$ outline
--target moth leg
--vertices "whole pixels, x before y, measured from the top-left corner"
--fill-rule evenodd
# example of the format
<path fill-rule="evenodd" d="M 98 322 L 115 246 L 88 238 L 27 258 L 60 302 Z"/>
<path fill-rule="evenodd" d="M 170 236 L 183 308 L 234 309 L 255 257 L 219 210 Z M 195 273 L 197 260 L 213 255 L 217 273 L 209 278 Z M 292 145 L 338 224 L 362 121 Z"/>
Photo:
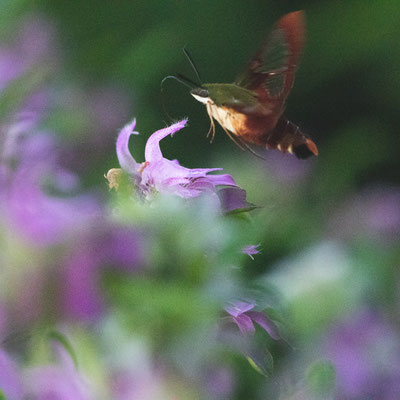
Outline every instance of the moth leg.
<path fill-rule="evenodd" d="M 211 104 L 209 103 L 207 103 L 206 108 L 207 108 L 207 112 L 209 116 L 210 120 L 210 128 L 207 134 L 207 138 L 211 135 L 210 143 L 212 143 L 215 137 L 215 123 L 212 115 L 211 108 Z"/>
<path fill-rule="evenodd" d="M 242 150 L 244 151 L 246 150 L 232 135 L 225 127 L 221 125 L 221 126 L 230 139 Z"/>
<path fill-rule="evenodd" d="M 262 159 L 262 160 L 266 161 L 266 158 L 265 158 L 260 155 L 249 146 L 242 138 L 238 137 L 238 139 L 240 142 L 245 148 L 245 149 L 258 158 Z"/>

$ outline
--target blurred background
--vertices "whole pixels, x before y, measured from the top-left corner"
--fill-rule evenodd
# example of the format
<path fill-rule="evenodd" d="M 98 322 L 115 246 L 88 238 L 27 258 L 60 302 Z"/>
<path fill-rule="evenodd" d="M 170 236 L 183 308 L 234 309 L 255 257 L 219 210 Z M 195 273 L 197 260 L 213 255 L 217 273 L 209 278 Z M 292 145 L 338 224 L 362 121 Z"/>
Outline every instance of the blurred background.
<path fill-rule="evenodd" d="M 220 366 L 221 356 L 200 373 L 194 366 L 190 376 L 174 372 L 172 388 L 180 387 L 180 398 L 199 398 L 199 380 L 210 383 L 206 398 L 244 398 L 298 399 L 321 398 L 356 399 L 397 399 L 400 395 L 400 299 L 399 295 L 400 217 L 400 72 L 400 3 L 395 0 L 299 1 L 237 0 L 170 1 L 150 0 L 144 2 L 119 0 L 74 2 L 3 0 L 0 4 L 0 115 L 2 127 L 2 160 L 28 164 L 24 173 L 2 183 L 13 187 L 2 195 L 1 275 L 5 317 L 0 322 L 0 333 L 4 336 L 54 322 L 70 333 L 69 320 L 75 325 L 71 335 L 97 386 L 106 373 L 97 366 L 96 346 L 118 374 L 130 361 L 109 349 L 111 341 L 129 342 L 117 328 L 117 315 L 130 327 L 145 319 L 164 314 L 152 300 L 161 290 L 152 280 L 146 283 L 156 312 L 151 315 L 139 307 L 131 321 L 128 309 L 139 301 L 129 292 L 138 290 L 134 283 L 128 290 L 118 278 L 107 276 L 99 290 L 96 269 L 140 273 L 156 263 L 169 267 L 168 251 L 160 244 L 176 227 L 167 219 L 165 231 L 154 227 L 159 214 L 151 214 L 143 225 L 98 221 L 110 201 L 103 174 L 118 164 L 114 148 L 118 130 L 135 116 L 139 133 L 130 149 L 136 160 L 142 163 L 145 143 L 150 134 L 175 120 L 189 117 L 189 127 L 162 142 L 163 155 L 188 167 L 222 167 L 247 193 L 247 200 L 261 207 L 251 213 L 251 244 L 260 243 L 261 254 L 241 260 L 241 277 L 237 280 L 267 284 L 280 311 L 285 344 L 268 343 L 276 366 L 268 379 L 256 373 L 247 362 L 235 359 Z M 318 158 L 304 161 L 275 151 L 263 152 L 264 161 L 236 147 L 218 125 L 213 145 L 205 138 L 210 123 L 204 106 L 191 98 L 188 88 L 168 79 L 161 93 L 161 79 L 177 72 L 195 78 L 181 48 L 188 47 L 206 83 L 232 83 L 277 20 L 286 13 L 301 9 L 306 13 L 306 46 L 286 108 L 286 115 L 314 140 L 320 151 Z M 46 167 L 58 184 L 50 186 L 51 200 L 28 186 L 32 159 L 49 161 Z M 61 275 L 70 279 L 58 306 L 48 314 L 48 301 L 24 290 L 26 300 L 14 295 L 23 287 L 26 274 L 32 277 L 43 298 L 51 298 L 62 284 L 48 284 L 50 278 L 59 283 Z M 33 135 L 24 134 L 24 150 L 15 155 L 9 139 L 29 130 L 15 116 L 21 112 L 41 115 L 34 121 L 43 140 L 28 144 Z M 171 397 L 127 389 L 131 370 L 113 381 L 120 389 L 118 396 L 110 388 L 104 398 L 138 399 Z M 158 337 L 150 339 L 151 323 L 129 351 L 142 363 L 150 341 L 165 345 Z M 85 330 L 93 329 L 93 315 L 103 315 L 101 310 L 109 301 L 115 308 L 97 328 L 106 332 L 97 342 L 85 336 Z M 183 266 L 193 254 L 183 248 L 179 237 L 175 245 Z M 150 388 L 170 374 L 160 368 L 148 378 Z M 34 193 L 41 206 L 27 210 L 22 203 Z M 239 237 L 243 228 L 221 225 L 221 232 Z M 164 356 L 184 367 L 173 345 Z M 184 297 L 169 302 L 179 308 L 188 300 Z M 200 230 L 205 235 L 211 222 L 206 218 Z M 196 257 L 205 251 L 201 244 L 194 244 Z M 223 264 L 232 264 L 232 256 L 223 256 Z M 216 314 L 214 304 L 202 311 Z M 171 337 L 177 334 L 172 327 L 168 327 Z M 32 297 L 42 305 L 32 306 Z M 10 399 L 19 398 L 16 390 Z"/>

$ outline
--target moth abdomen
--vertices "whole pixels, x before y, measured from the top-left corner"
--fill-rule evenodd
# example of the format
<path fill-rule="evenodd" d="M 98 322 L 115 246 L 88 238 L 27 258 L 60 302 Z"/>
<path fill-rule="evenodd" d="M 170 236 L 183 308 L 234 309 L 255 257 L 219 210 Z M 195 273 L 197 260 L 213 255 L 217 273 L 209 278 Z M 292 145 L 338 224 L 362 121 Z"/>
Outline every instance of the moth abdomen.
<path fill-rule="evenodd" d="M 277 149 L 284 153 L 288 152 L 295 155 L 298 158 L 305 159 L 311 156 L 318 156 L 318 149 L 314 142 L 306 135 L 302 132 L 298 126 L 288 120 L 284 117 L 281 117 L 272 131 L 265 136 L 265 147 L 269 149 Z"/>

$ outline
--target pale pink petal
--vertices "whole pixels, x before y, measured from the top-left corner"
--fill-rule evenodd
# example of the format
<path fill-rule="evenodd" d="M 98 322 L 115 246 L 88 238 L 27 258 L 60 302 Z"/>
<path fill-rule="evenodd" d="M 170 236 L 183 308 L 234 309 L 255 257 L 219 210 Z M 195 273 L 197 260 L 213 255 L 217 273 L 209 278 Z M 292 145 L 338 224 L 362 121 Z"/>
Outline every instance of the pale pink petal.
<path fill-rule="evenodd" d="M 207 175 L 207 179 L 211 182 L 212 182 L 214 186 L 219 185 L 233 186 L 237 186 L 234 180 L 231 175 L 227 174 L 223 174 L 219 175 Z"/>
<path fill-rule="evenodd" d="M 268 317 L 263 313 L 261 312 L 253 311 L 249 311 L 247 314 L 250 318 L 264 329 L 274 340 L 278 340 L 281 338 L 279 332 L 279 330 L 276 324 Z"/>
<path fill-rule="evenodd" d="M 255 332 L 255 328 L 253 323 L 250 317 L 249 318 L 246 314 L 242 314 L 237 317 L 233 317 L 234 322 L 237 324 L 242 334 L 246 335 L 247 334 L 252 334 Z"/>
<path fill-rule="evenodd" d="M 124 126 L 124 127 L 120 132 L 118 136 L 116 145 L 117 155 L 121 168 L 130 174 L 137 175 L 137 172 L 140 166 L 134 159 L 131 154 L 129 150 L 129 139 L 132 134 L 138 134 L 138 132 L 133 132 L 136 124 L 136 118 L 132 122 Z"/>
<path fill-rule="evenodd" d="M 234 317 L 236 317 L 241 314 L 246 312 L 254 308 L 255 304 L 241 301 L 237 301 L 233 303 L 232 304 L 232 305 L 225 308 L 225 309 L 228 313 Z"/>
<path fill-rule="evenodd" d="M 242 253 L 249 255 L 249 256 L 253 261 L 254 259 L 253 255 L 258 254 L 260 253 L 258 249 L 256 248 L 260 246 L 260 244 L 256 244 L 258 245 L 248 245 L 241 249 Z"/>
<path fill-rule="evenodd" d="M 186 124 L 188 120 L 183 120 L 163 129 L 157 131 L 151 135 L 146 144 L 145 149 L 145 160 L 151 163 L 162 160 L 163 156 L 159 144 L 160 140 L 164 138 L 169 135 L 173 135 L 176 132 L 182 129 Z"/>

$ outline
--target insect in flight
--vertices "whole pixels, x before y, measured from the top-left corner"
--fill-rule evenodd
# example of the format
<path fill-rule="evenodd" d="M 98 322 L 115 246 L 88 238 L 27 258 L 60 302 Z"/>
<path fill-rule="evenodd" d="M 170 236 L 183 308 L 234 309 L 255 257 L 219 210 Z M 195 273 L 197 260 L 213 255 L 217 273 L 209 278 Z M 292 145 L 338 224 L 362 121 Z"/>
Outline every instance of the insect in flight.
<path fill-rule="evenodd" d="M 205 104 L 211 123 L 209 132 L 212 141 L 215 134 L 215 119 L 227 134 L 238 146 L 254 152 L 248 145 L 253 144 L 270 149 L 277 149 L 284 153 L 288 152 L 300 158 L 307 158 L 313 155 L 318 155 L 318 149 L 313 141 L 283 115 L 286 99 L 293 85 L 295 72 L 303 49 L 304 41 L 304 11 L 296 11 L 283 16 L 275 25 L 273 29 L 243 72 L 237 77 L 234 83 L 221 83 L 203 84 L 192 57 L 185 48 L 184 51 L 195 71 L 198 83 L 180 74 L 169 76 L 164 79 L 173 78 L 190 87 L 192 96 L 200 102 Z"/>

